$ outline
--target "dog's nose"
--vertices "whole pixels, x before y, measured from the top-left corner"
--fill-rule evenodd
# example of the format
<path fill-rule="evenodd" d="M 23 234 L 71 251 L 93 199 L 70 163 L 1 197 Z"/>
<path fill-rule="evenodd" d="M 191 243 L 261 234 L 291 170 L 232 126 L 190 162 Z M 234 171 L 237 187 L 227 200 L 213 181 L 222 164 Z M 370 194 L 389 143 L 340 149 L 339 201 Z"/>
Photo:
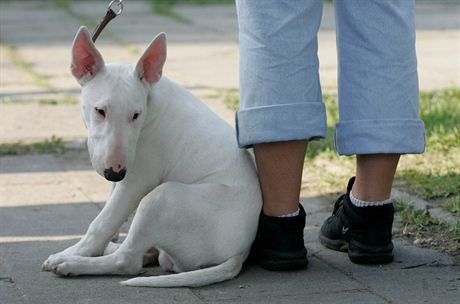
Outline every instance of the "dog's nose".
<path fill-rule="evenodd" d="M 112 168 L 112 167 L 108 169 L 105 169 L 104 171 L 104 175 L 106 179 L 113 182 L 117 182 L 122 180 L 125 176 L 126 172 L 126 169 L 125 168 L 121 170 L 118 172 L 114 172 Z"/>

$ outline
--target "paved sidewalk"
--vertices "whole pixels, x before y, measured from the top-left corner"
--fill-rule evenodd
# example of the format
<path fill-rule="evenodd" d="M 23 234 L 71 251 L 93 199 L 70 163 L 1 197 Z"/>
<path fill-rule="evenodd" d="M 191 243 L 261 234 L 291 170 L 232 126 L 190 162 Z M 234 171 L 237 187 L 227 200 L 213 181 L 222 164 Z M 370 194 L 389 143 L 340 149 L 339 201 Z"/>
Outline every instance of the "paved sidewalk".
<path fill-rule="evenodd" d="M 203 303 L 457 303 L 460 298 L 460 268 L 450 256 L 431 250 L 419 248 L 401 241 L 396 241 L 396 262 L 383 266 L 358 266 L 349 262 L 346 255 L 321 248 L 317 240 L 318 227 L 330 213 L 331 205 L 322 198 L 303 195 L 302 202 L 308 214 L 304 238 L 309 251 L 310 264 L 307 271 L 280 273 L 268 272 L 255 265 L 247 265 L 235 280 L 202 288 L 155 289 L 120 287 L 121 277 L 83 277 L 64 279 L 40 271 L 41 264 L 50 254 L 60 251 L 77 241 L 102 207 L 111 185 L 95 173 L 89 162 L 86 151 L 72 150 L 60 155 L 0 156 L 0 304 L 21 303 Z M 0 1 L 0 123 L 0 143 L 41 140 L 55 135 L 68 140 L 83 140 L 86 135 L 77 104 L 44 105 L 37 102 L 19 104 L 17 100 L 32 100 L 49 99 L 66 100 L 78 95 L 78 86 L 68 71 L 70 45 L 77 29 L 82 22 L 99 20 L 106 7 L 106 1 L 69 1 L 76 17 L 53 6 L 52 1 Z M 168 18 L 152 14 L 146 1 L 126 1 L 125 13 L 111 24 L 97 43 L 107 61 L 134 62 L 154 35 L 162 30 L 168 32 L 169 54 L 165 74 L 188 88 L 229 123 L 233 125 L 234 115 L 222 102 L 222 90 L 238 88 L 238 52 L 235 10 L 233 6 L 181 6 L 175 11 L 191 19 L 192 24 L 182 24 Z M 417 8 L 418 48 L 421 89 L 428 90 L 460 85 L 460 24 L 456 17 L 460 6 L 449 4 L 435 5 L 423 2 Z M 336 91 L 336 68 L 335 39 L 332 7 L 326 4 L 320 35 L 321 80 L 326 91 Z M 162 273 L 158 268 L 148 268 L 150 274 Z M 28 64 L 29 68 L 19 67 L 21 59 Z"/>
<path fill-rule="evenodd" d="M 400 241 L 396 242 L 396 262 L 385 266 L 359 266 L 351 263 L 345 254 L 324 249 L 318 242 L 317 237 L 319 226 L 330 213 L 331 205 L 317 197 L 303 197 L 301 201 L 308 213 L 305 231 L 305 241 L 309 251 L 310 265 L 306 271 L 279 273 L 269 272 L 253 265 L 246 266 L 241 274 L 234 280 L 202 288 L 162 289 L 134 288 L 121 287 L 118 283 L 124 278 L 114 276 L 104 277 L 82 277 L 65 279 L 40 271 L 41 264 L 49 254 L 62 250 L 76 241 L 85 231 L 89 223 L 98 214 L 111 185 L 93 171 L 85 153 L 75 151 L 59 156 L 43 155 L 8 157 L 0 157 L 0 196 L 1 200 L 0 225 L 0 303 L 152 303 L 357 303 L 456 303 L 460 296 L 460 268 L 454 265 L 452 257 L 430 250 L 418 248 Z M 151 274 L 162 273 L 156 268 L 149 268 Z M 126 226 L 122 232 L 128 231 Z"/>
<path fill-rule="evenodd" d="M 69 1 L 71 13 L 53 6 L 52 1 L 0 1 L 0 112 L 5 119 L 1 122 L 0 143 L 43 139 L 54 135 L 66 139 L 85 138 L 85 131 L 79 117 L 77 106 L 21 105 L 15 104 L 14 100 L 36 100 L 47 99 L 68 100 L 70 96 L 78 97 L 79 87 L 69 72 L 71 42 L 79 26 L 85 23 L 91 30 L 106 9 L 106 1 Z M 96 42 L 107 62 L 135 62 L 144 48 L 158 32 L 165 31 L 168 35 L 168 58 L 164 74 L 185 86 L 233 124 L 233 118 L 223 109 L 221 101 L 223 89 L 238 89 L 238 51 L 236 13 L 233 5 L 195 6 L 180 6 L 175 11 L 188 18 L 192 24 L 179 23 L 169 18 L 152 14 L 147 1 L 132 1 L 126 2 L 124 14 L 112 22 Z M 423 91 L 460 85 L 460 23 L 457 17 L 460 5 L 432 4 L 422 2 L 417 4 L 417 45 L 419 64 L 420 86 Z M 335 92 L 337 87 L 337 69 L 333 6 L 326 3 L 319 35 L 319 49 L 321 81 L 325 92 Z M 28 65 L 28 72 L 18 66 L 14 59 Z M 6 50 L 14 47 L 14 57 Z M 13 102 L 5 104 L 4 100 Z"/>

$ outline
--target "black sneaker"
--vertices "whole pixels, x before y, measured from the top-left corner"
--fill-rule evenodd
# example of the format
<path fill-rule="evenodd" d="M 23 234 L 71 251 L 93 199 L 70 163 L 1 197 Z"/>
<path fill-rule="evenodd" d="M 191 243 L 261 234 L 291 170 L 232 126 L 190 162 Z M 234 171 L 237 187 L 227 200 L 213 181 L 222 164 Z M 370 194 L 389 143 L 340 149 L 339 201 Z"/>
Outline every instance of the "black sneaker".
<path fill-rule="evenodd" d="M 377 264 L 388 263 L 393 260 L 392 226 L 394 215 L 394 209 L 392 204 L 374 207 L 356 207 L 351 203 L 349 195 L 355 179 L 354 177 L 349 180 L 346 194 L 342 195 L 335 204 L 332 215 L 323 224 L 320 231 L 319 238 L 322 244 L 328 248 L 338 251 L 348 252 L 348 256 L 352 262 L 362 264 Z"/>
<path fill-rule="evenodd" d="M 308 263 L 307 256 L 307 251 L 304 245 L 303 232 L 306 214 L 302 206 L 300 205 L 299 215 L 292 217 L 274 217 L 268 216 L 261 212 L 259 219 L 259 224 L 257 234 L 250 253 L 249 260 L 261 266 L 267 270 L 276 271 L 292 270 L 305 269 Z"/>

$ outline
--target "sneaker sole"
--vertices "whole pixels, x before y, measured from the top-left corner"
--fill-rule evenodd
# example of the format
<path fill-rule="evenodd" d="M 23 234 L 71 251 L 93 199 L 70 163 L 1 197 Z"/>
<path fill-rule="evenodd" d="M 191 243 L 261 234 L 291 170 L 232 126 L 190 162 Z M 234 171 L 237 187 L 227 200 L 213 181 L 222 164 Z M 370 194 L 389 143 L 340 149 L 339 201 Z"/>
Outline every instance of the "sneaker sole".
<path fill-rule="evenodd" d="M 337 251 L 344 252 L 348 252 L 349 259 L 354 263 L 359 264 L 384 264 L 392 262 L 394 257 L 392 252 L 393 250 L 393 245 L 391 242 L 388 246 L 375 247 L 367 246 L 355 241 L 351 241 L 351 243 L 341 239 L 337 240 L 330 239 L 320 233 L 319 237 L 321 244 L 330 249 Z"/>
<path fill-rule="evenodd" d="M 394 257 L 393 252 L 393 244 L 391 243 L 385 246 L 376 247 L 374 246 L 368 246 L 352 240 L 348 246 L 348 255 L 351 261 L 358 264 L 384 264 L 392 262 Z"/>
<path fill-rule="evenodd" d="M 258 264 L 265 269 L 271 271 L 284 271 L 299 270 L 304 269 L 307 267 L 308 263 L 308 259 L 306 257 L 304 258 L 285 260 L 281 260 L 279 259 L 275 260 L 271 260 L 259 261 Z"/>
<path fill-rule="evenodd" d="M 348 244 L 346 241 L 342 240 L 341 239 L 337 240 L 330 239 L 325 236 L 321 234 L 319 235 L 319 239 L 322 245 L 330 249 L 337 251 L 343 252 L 347 252 L 348 250 Z"/>
<path fill-rule="evenodd" d="M 302 250 L 297 252 L 282 253 L 270 251 L 265 252 L 265 255 L 261 255 L 256 258 L 254 258 L 251 260 L 265 269 L 271 271 L 282 271 L 299 270 L 304 269 L 308 266 L 307 252 L 306 250 Z"/>

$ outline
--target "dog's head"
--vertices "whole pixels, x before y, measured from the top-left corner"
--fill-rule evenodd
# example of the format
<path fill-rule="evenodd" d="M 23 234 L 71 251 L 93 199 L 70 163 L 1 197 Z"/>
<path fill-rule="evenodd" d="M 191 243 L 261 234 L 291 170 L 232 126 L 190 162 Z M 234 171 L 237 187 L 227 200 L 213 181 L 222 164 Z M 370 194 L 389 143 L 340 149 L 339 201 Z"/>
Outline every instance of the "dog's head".
<path fill-rule="evenodd" d="M 82 87 L 82 95 L 81 110 L 83 119 L 88 130 L 88 148 L 92 164 L 96 171 L 110 181 L 119 181 L 123 179 L 134 159 L 137 143 L 147 112 L 148 92 L 161 78 L 163 66 L 166 59 L 166 38 L 164 33 L 159 34 L 151 43 L 140 58 L 136 65 L 109 64 L 105 65 L 103 58 L 93 43 L 86 27 L 81 27 L 75 37 L 72 48 L 72 55 L 71 72 Z"/>

